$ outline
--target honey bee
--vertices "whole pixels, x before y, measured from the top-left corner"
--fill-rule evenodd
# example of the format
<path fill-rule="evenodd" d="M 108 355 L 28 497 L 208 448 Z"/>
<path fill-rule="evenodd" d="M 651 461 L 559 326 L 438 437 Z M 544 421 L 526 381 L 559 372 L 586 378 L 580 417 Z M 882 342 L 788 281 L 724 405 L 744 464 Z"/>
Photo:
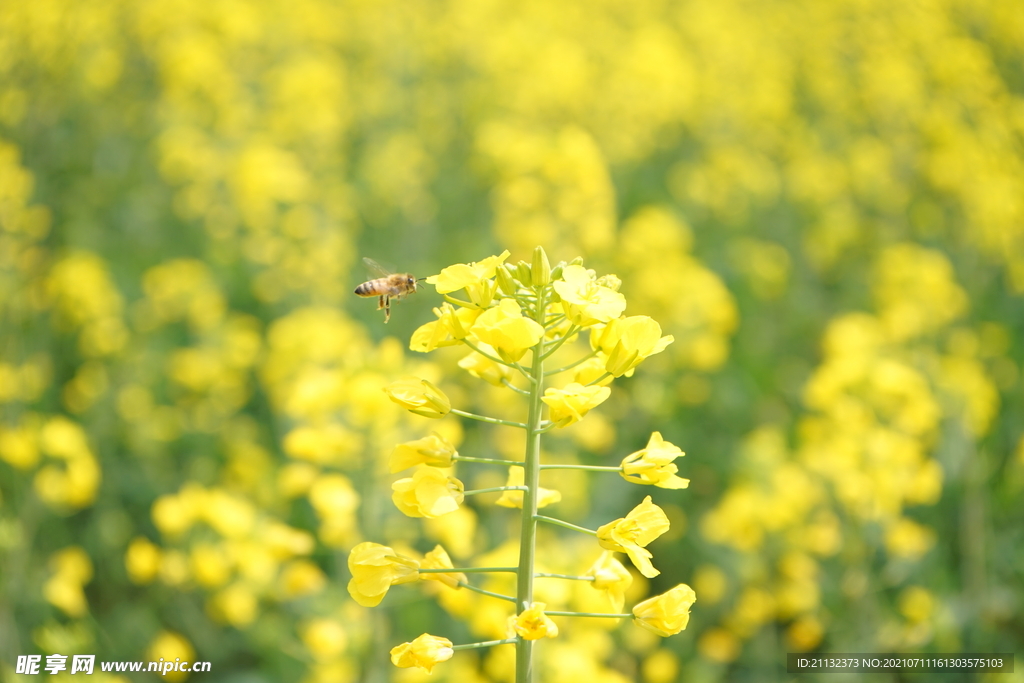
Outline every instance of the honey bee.
<path fill-rule="evenodd" d="M 416 278 L 410 273 L 391 273 L 385 269 L 372 259 L 364 258 L 364 262 L 371 272 L 381 276 L 363 283 L 355 288 L 354 293 L 362 297 L 379 297 L 378 310 L 384 309 L 385 313 L 385 324 L 389 321 L 391 299 L 398 301 L 408 294 L 416 292 L 417 282 L 426 278 Z"/>

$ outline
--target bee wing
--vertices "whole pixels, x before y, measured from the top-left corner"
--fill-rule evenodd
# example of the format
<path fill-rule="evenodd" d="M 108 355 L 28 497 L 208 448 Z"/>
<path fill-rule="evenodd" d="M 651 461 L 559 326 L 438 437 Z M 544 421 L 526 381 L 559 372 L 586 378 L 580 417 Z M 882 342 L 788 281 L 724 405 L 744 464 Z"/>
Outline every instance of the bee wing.
<path fill-rule="evenodd" d="M 364 256 L 363 261 L 369 271 L 377 277 L 387 277 L 392 274 L 390 271 L 382 266 L 374 260 Z"/>

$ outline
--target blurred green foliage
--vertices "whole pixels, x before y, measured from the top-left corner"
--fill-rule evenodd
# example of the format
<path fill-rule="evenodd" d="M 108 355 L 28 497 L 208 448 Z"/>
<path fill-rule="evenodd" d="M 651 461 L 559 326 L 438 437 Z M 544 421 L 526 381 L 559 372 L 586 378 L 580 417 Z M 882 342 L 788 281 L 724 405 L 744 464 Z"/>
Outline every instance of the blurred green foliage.
<path fill-rule="evenodd" d="M 364 254 L 421 276 L 509 249 L 516 261 L 541 243 L 555 260 L 576 258 L 621 278 L 631 314 L 651 314 L 677 342 L 647 363 L 571 437 L 551 442 L 561 458 L 612 465 L 643 446 L 655 428 L 689 453 L 680 463 L 691 489 L 656 494 L 674 529 L 651 547 L 668 572 L 648 586 L 659 592 L 684 579 L 698 591 L 689 630 L 662 642 L 633 627 L 586 626 L 544 645 L 543 681 L 781 680 L 785 651 L 1021 651 L 1024 459 L 1020 371 L 1024 350 L 1024 16 L 1015 0 L 712 2 L 333 2 L 329 0 L 114 0 L 103 3 L 3 0 L 0 20 L 0 676 L 10 681 L 18 654 L 94 653 L 102 660 L 188 657 L 212 662 L 217 681 L 418 681 L 389 667 L 387 648 L 429 629 L 457 641 L 495 632 L 507 614 L 483 603 L 395 591 L 377 612 L 360 609 L 346 595 L 346 551 L 362 539 L 386 538 L 423 552 L 442 539 L 453 556 L 483 564 L 507 553 L 508 512 L 470 505 L 457 519 L 420 526 L 392 509 L 385 463 L 393 444 L 425 435 L 424 426 L 388 402 L 380 387 L 409 372 L 439 382 L 464 406 L 506 400 L 459 371 L 456 356 L 423 357 L 405 348 L 440 299 L 427 287 L 394 308 L 388 328 L 371 302 L 354 297 Z M 639 501 L 598 477 L 567 476 L 560 483 L 565 514 L 602 524 Z M 436 680 L 504 681 L 510 670 L 500 648 L 490 655 L 461 654 L 435 671 Z M 466 453 L 519 453 L 521 444 L 446 417 L 441 430 Z M 553 534 L 545 543 L 573 572 L 582 553 Z"/>

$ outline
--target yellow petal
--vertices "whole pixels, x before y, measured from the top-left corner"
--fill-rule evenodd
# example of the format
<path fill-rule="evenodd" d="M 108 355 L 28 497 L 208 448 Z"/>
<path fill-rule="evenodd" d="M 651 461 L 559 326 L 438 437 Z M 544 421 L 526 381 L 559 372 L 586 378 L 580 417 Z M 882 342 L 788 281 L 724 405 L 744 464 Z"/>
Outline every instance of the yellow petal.
<path fill-rule="evenodd" d="M 632 611 L 634 615 L 634 623 L 658 635 L 665 637 L 681 632 L 688 625 L 690 608 L 696 600 L 695 592 L 687 584 L 679 584 L 667 592 L 644 601 L 634 606 Z"/>

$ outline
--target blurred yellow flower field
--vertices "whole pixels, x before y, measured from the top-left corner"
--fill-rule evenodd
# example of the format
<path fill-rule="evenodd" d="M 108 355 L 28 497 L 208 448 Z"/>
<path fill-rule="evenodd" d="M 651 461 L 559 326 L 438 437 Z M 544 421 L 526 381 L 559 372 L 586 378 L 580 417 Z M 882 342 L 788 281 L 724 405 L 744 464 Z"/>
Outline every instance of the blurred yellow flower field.
<path fill-rule="evenodd" d="M 129 675 L 99 670 L 99 661 L 210 661 L 210 673 L 168 672 L 168 680 L 513 682 L 516 647 L 459 647 L 468 643 L 530 639 L 536 682 L 655 683 L 783 679 L 786 652 L 988 653 L 1022 651 L 1024 457 L 1024 313 L 1024 14 L 1015 0 L 623 1 L 370 3 L 330 0 L 113 0 L 105 3 L 35 0 L 0 7 L 0 681 L 18 681 L 24 656 L 95 654 L 97 680 L 124 683 Z M 493 598 L 517 594 L 517 573 L 461 573 L 461 569 L 518 566 L 523 502 L 594 536 L 537 523 L 535 581 L 528 606 Z M 426 281 L 383 314 L 352 290 L 369 279 L 362 256 Z M 533 481 L 523 425 L 533 406 L 544 431 Z M 543 392 L 527 377 L 537 349 L 549 350 Z M 566 615 L 622 613 L 622 620 Z"/>

